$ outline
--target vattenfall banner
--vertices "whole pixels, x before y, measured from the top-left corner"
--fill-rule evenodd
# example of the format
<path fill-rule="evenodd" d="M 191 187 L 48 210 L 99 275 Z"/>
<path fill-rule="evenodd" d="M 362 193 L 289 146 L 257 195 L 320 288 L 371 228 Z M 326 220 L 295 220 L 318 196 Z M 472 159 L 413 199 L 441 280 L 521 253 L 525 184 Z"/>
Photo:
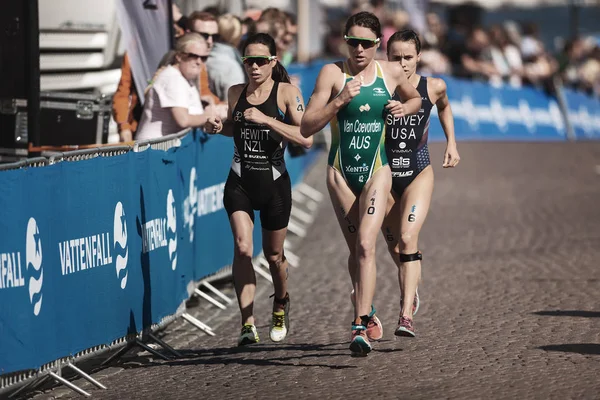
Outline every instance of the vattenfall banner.
<path fill-rule="evenodd" d="M 74 162 L 62 162 L 44 167 L 0 172 L 0 338 L 0 374 L 35 368 L 52 361 L 142 330 L 170 315 L 188 298 L 187 285 L 217 271 L 233 261 L 233 240 L 222 197 L 233 153 L 232 139 L 219 136 L 208 136 L 198 131 L 184 136 L 180 146 L 166 151 L 152 150 Z M 300 178 L 310 156 L 290 160 L 288 167 L 294 181 Z M 258 253 L 261 249 L 259 218 L 256 218 L 254 251 Z"/>

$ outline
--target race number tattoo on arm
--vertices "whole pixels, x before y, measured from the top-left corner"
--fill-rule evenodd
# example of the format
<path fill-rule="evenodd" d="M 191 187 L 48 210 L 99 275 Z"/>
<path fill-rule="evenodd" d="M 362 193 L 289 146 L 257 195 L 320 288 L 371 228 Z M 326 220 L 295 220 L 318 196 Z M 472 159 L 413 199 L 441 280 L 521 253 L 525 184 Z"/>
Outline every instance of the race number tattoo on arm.
<path fill-rule="evenodd" d="M 296 110 L 300 112 L 303 112 L 304 110 L 304 108 L 299 97 L 300 96 L 296 96 L 296 101 L 298 104 Z"/>

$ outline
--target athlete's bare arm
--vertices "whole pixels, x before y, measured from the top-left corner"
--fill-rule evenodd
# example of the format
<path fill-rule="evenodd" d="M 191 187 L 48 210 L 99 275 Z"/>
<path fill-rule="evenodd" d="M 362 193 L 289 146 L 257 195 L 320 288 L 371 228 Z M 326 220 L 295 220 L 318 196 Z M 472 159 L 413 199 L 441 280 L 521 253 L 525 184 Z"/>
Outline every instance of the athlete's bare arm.
<path fill-rule="evenodd" d="M 312 137 L 306 138 L 300 134 L 300 125 L 304 111 L 304 103 L 300 92 L 297 87 L 287 83 L 281 83 L 279 86 L 279 91 L 278 95 L 284 99 L 286 114 L 290 119 L 289 124 L 280 121 L 274 118 L 266 116 L 255 108 L 253 112 L 257 116 L 252 116 L 248 118 L 254 122 L 263 124 L 268 126 L 273 130 L 290 141 L 300 145 L 306 148 L 311 148 L 313 141 Z M 246 112 L 251 112 L 252 109 Z"/>
<path fill-rule="evenodd" d="M 223 129 L 219 133 L 224 136 L 233 137 L 233 111 L 246 84 L 238 84 L 230 87 L 228 91 L 228 112 L 227 118 L 223 123 Z"/>
<path fill-rule="evenodd" d="M 301 124 L 301 132 L 304 137 L 310 137 L 324 128 L 343 106 L 349 103 L 360 91 L 361 82 L 357 79 L 351 81 L 346 84 L 340 95 L 335 97 L 331 100 L 332 95 L 335 91 L 337 81 L 337 88 L 339 91 L 339 85 L 342 79 L 342 72 L 340 66 L 333 64 L 327 64 L 321 70 L 317 78 L 315 88 L 307 106 L 306 111 Z"/>
<path fill-rule="evenodd" d="M 457 165 L 460 159 L 456 146 L 456 142 L 454 128 L 453 116 L 446 90 L 447 88 L 445 82 L 439 78 L 428 78 L 428 93 L 433 94 L 434 98 L 432 101 L 437 106 L 439 119 L 447 140 L 447 147 L 444 156 L 443 167 L 453 167 Z"/>
<path fill-rule="evenodd" d="M 418 91 L 409 83 L 401 66 L 398 62 L 390 62 L 380 61 L 384 69 L 386 76 L 389 76 L 389 83 L 391 87 L 395 88 L 395 92 L 399 95 L 402 103 L 400 108 L 398 104 L 393 105 L 394 101 L 390 101 L 390 107 L 386 106 L 393 115 L 398 116 L 417 114 L 421 107 L 421 97 Z"/>

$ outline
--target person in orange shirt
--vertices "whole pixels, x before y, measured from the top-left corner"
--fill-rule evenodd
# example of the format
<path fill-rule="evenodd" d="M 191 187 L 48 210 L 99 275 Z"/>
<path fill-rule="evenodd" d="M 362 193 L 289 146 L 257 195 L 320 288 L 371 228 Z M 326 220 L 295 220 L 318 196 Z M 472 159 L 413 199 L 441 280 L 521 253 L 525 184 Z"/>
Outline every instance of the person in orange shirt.
<path fill-rule="evenodd" d="M 116 91 L 113 96 L 112 109 L 114 118 L 118 126 L 118 130 L 121 142 L 127 142 L 132 141 L 141 117 L 142 106 L 139 100 L 138 95 L 133 77 L 129 59 L 127 54 L 125 54 L 121 66 L 121 77 Z"/>

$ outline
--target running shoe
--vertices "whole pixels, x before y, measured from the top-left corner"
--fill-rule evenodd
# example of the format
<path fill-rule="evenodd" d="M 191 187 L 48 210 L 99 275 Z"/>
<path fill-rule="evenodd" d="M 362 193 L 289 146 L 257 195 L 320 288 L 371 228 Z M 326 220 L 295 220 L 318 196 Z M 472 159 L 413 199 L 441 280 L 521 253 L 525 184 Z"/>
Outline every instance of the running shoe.
<path fill-rule="evenodd" d="M 376 310 L 372 304 L 372 310 L 369 316 L 369 320 L 367 324 L 366 334 L 369 340 L 374 341 L 380 341 L 383 337 L 383 329 L 382 324 L 378 317 L 375 314 Z"/>
<path fill-rule="evenodd" d="M 412 319 L 407 317 L 401 316 L 398 323 L 398 326 L 395 331 L 395 335 L 397 336 L 410 337 L 414 337 L 416 336 L 415 331 L 413 324 L 413 320 Z"/>
<path fill-rule="evenodd" d="M 368 338 L 366 333 L 367 329 L 365 326 L 360 324 L 358 325 L 352 324 L 352 339 L 349 347 L 351 351 L 353 356 L 366 356 L 372 349 Z"/>
<path fill-rule="evenodd" d="M 238 346 L 244 346 L 252 344 L 258 343 L 260 340 L 255 326 L 251 324 L 244 324 L 242 328 L 240 336 L 238 340 Z"/>
<path fill-rule="evenodd" d="M 279 342 L 285 339 L 290 328 L 289 317 L 290 303 L 289 294 L 286 294 L 285 300 L 284 310 L 276 311 L 272 312 L 272 318 L 270 332 L 270 339 L 274 342 Z M 280 304 L 283 302 L 276 301 Z"/>
<path fill-rule="evenodd" d="M 417 288 L 415 295 L 413 303 L 413 317 L 416 315 L 418 310 L 419 310 L 420 304 L 420 300 L 418 292 L 418 290 Z M 401 295 L 400 304 L 400 308 L 402 311 L 403 305 L 402 292 Z"/>
<path fill-rule="evenodd" d="M 383 337 L 383 328 L 381 322 L 375 314 L 376 310 L 372 304 L 371 311 L 369 315 L 369 320 L 367 326 L 367 331 L 366 333 L 369 340 L 374 341 L 380 341 Z M 354 289 L 351 293 L 351 300 L 354 307 L 355 307 Z"/>

